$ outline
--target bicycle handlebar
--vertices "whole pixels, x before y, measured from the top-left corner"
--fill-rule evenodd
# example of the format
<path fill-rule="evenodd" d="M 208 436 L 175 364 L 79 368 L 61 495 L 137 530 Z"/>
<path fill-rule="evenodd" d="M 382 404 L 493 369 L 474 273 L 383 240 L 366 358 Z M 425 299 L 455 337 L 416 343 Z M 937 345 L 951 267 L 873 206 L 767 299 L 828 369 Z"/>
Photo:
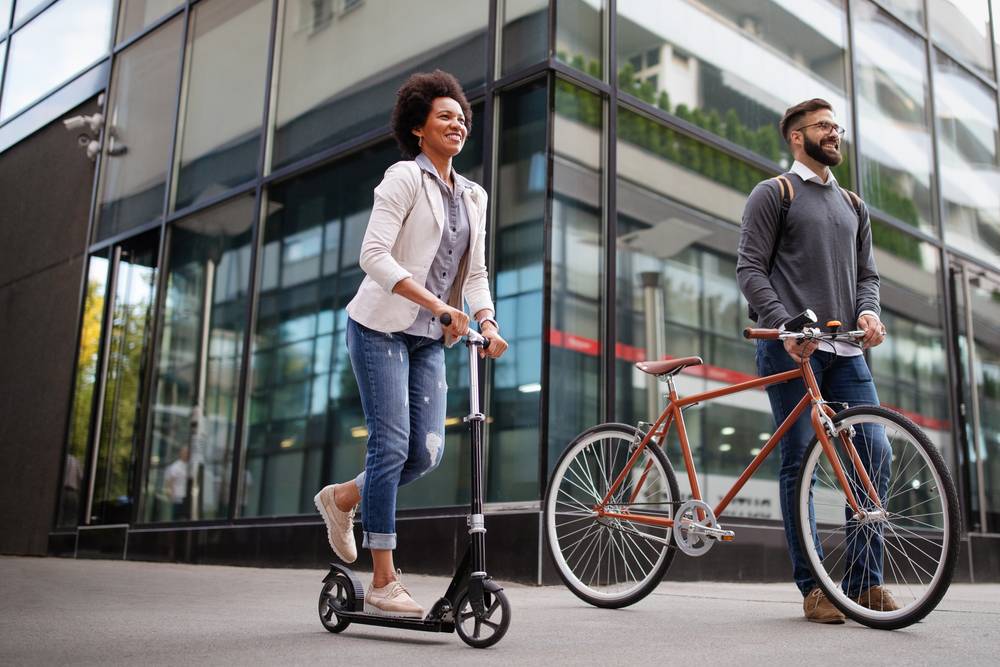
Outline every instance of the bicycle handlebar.
<path fill-rule="evenodd" d="M 488 349 L 490 340 L 480 334 L 470 329 L 469 329 L 466 336 L 471 344 L 480 345 L 484 349 Z M 445 312 L 439 318 L 442 325 L 446 326 L 450 326 L 452 319 L 449 313 Z"/>
<path fill-rule="evenodd" d="M 783 332 L 777 329 L 769 329 L 748 327 L 743 330 L 744 339 L 753 339 L 782 340 L 790 339 L 797 340 L 831 340 L 844 339 L 861 340 L 866 333 L 862 330 L 857 330 L 833 332 L 823 332 L 816 328 L 808 328 L 801 332 Z"/>

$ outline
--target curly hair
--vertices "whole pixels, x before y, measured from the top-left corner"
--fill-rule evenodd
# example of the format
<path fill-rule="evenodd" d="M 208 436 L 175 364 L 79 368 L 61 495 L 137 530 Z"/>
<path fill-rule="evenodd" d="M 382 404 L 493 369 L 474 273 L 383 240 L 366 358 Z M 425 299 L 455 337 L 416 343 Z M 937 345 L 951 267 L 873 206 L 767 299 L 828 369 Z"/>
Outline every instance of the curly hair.
<path fill-rule="evenodd" d="M 398 92 L 391 120 L 392 130 L 403 156 L 408 159 L 415 158 L 420 152 L 418 137 L 413 134 L 411 130 L 424 126 L 431 111 L 433 102 L 436 98 L 445 97 L 454 99 L 460 106 L 464 115 L 467 132 L 472 130 L 472 115 L 470 106 L 458 81 L 453 75 L 438 69 L 430 73 L 414 73 L 404 83 Z"/>

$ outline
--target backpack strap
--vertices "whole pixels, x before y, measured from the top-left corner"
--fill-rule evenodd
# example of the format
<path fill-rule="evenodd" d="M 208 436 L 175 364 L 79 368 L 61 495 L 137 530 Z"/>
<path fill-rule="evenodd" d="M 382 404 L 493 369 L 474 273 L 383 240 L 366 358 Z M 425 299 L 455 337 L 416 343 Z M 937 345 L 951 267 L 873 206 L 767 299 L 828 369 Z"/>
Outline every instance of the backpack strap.
<path fill-rule="evenodd" d="M 790 179 L 784 174 L 771 178 L 778 186 L 781 199 L 781 205 L 778 222 L 771 254 L 768 264 L 768 273 L 773 268 L 781 241 L 781 237 L 785 227 L 791 202 L 794 197 L 794 189 Z"/>
<path fill-rule="evenodd" d="M 854 210 L 857 216 L 858 222 L 858 232 L 856 242 L 859 251 L 862 246 L 861 230 L 862 212 L 862 200 L 856 193 L 839 186 L 838 187 L 847 202 Z"/>

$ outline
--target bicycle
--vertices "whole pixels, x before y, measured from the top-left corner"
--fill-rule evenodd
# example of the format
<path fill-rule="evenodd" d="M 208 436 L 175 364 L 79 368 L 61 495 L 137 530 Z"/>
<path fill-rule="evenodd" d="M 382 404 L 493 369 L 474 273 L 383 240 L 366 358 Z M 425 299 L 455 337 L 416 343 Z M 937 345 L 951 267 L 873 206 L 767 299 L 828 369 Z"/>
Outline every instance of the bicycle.
<path fill-rule="evenodd" d="M 685 368 L 704 363 L 698 356 L 636 363 L 637 368 L 667 383 L 667 405 L 653 425 L 608 423 L 585 430 L 567 448 L 553 469 L 544 504 L 547 543 L 562 581 L 581 599 L 600 608 L 621 608 L 641 600 L 658 585 L 678 552 L 701 557 L 718 542 L 732 542 L 736 535 L 718 522 L 726 508 L 799 417 L 809 410 L 815 436 L 805 451 L 796 489 L 796 528 L 816 581 L 835 606 L 851 619 L 877 629 L 899 629 L 921 620 L 938 604 L 951 582 L 958 553 L 960 523 L 956 490 L 940 454 L 923 432 L 906 417 L 884 407 L 860 405 L 836 411 L 823 399 L 810 363 L 805 361 L 797 368 L 681 398 L 677 394 L 673 377 Z M 703 501 L 682 413 L 683 409 L 723 396 L 801 378 L 808 391 L 714 508 Z M 859 342 L 864 331 L 839 331 L 840 322 L 829 322 L 826 333 L 815 327 L 816 317 L 808 310 L 781 329 L 745 328 L 745 339 Z M 845 590 L 853 574 L 870 572 L 866 566 L 880 559 L 885 585 L 893 590 L 899 610 L 868 609 L 858 597 L 859 592 Z M 668 431 L 674 423 L 693 498 L 682 501 L 673 469 L 664 451 Z"/>

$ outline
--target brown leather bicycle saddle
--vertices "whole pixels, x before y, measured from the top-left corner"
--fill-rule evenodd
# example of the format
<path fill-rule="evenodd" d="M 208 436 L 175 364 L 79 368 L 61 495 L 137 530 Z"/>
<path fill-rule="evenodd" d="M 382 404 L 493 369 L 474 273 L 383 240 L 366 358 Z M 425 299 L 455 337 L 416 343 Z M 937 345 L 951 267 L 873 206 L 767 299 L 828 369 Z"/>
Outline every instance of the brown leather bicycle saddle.
<path fill-rule="evenodd" d="M 676 373 L 688 366 L 702 365 L 704 361 L 699 357 L 693 356 L 676 359 L 661 361 L 641 361 L 635 364 L 638 369 L 644 372 L 655 376 L 659 376 Z"/>

